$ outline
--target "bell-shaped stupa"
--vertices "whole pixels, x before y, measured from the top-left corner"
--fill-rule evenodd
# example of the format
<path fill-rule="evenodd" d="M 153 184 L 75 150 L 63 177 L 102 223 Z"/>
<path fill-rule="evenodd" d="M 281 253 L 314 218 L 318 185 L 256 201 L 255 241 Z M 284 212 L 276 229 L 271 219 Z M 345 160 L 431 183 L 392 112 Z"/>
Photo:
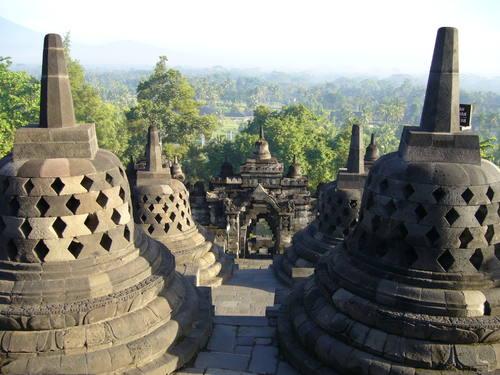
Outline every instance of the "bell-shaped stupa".
<path fill-rule="evenodd" d="M 48 34 L 44 42 L 40 112 L 40 124 L 17 129 L 12 152 L 0 161 L 0 296 L 0 374 L 170 374 L 191 359 L 206 341 L 210 332 L 211 310 L 207 300 L 201 298 L 192 284 L 175 271 L 174 257 L 164 246 L 134 227 L 131 210 L 130 189 L 123 166 L 113 153 L 98 148 L 94 124 L 76 125 L 62 42 L 60 35 Z"/>
<path fill-rule="evenodd" d="M 357 223 L 362 193 L 366 177 L 363 155 L 362 126 L 354 124 L 352 128 L 351 138 L 347 164 L 347 168 L 340 169 L 336 180 L 321 186 L 317 203 L 318 213 L 316 219 L 303 229 L 296 233 L 292 239 L 292 245 L 286 250 L 284 255 L 276 257 L 274 264 L 274 269 L 278 277 L 290 286 L 294 281 L 310 276 L 314 271 L 314 267 L 320 258 L 331 250 L 351 232 Z"/>
<path fill-rule="evenodd" d="M 135 216 L 136 223 L 142 227 L 148 234 L 168 247 L 175 257 L 177 270 L 184 275 L 194 278 L 195 285 L 214 286 L 219 285 L 232 274 L 233 263 L 231 258 L 225 255 L 223 249 L 209 241 L 200 231 L 192 217 L 188 191 L 182 181 L 172 176 L 170 170 L 161 164 L 162 154 L 159 133 L 156 127 L 150 127 L 148 133 L 145 168 L 137 170 L 136 183 L 134 193 L 136 205 Z"/>
<path fill-rule="evenodd" d="M 500 271 L 500 222 L 499 213 L 500 191 L 500 169 L 492 163 L 481 159 L 478 136 L 459 129 L 458 31 L 447 27 L 438 30 L 420 127 L 406 127 L 402 135 L 399 151 L 382 156 L 370 170 L 364 190 L 359 222 L 352 234 L 329 255 L 318 262 L 314 276 L 297 286 L 282 307 L 278 327 L 281 350 L 288 360 L 304 374 L 416 374 L 498 374 L 500 370 L 500 293 L 498 278 Z"/>

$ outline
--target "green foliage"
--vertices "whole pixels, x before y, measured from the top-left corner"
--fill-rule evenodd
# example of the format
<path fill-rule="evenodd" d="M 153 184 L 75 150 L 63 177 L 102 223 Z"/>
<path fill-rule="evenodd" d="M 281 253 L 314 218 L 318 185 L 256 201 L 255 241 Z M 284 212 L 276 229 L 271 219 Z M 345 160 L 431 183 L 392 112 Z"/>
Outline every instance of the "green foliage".
<path fill-rule="evenodd" d="M 200 115 L 200 103 L 195 100 L 195 94 L 194 90 L 187 80 L 179 71 L 167 68 L 167 60 L 166 56 L 161 56 L 152 74 L 146 79 L 140 82 L 137 88 L 137 105 L 131 109 L 128 115 L 129 121 L 139 121 L 143 123 L 143 129 L 151 125 L 156 125 L 160 131 L 165 144 L 170 143 L 193 146 L 202 135 L 208 138 L 215 128 L 217 121 L 216 117 L 211 115 Z"/>
<path fill-rule="evenodd" d="M 11 59 L 0 57 L 0 157 L 6 155 L 12 148 L 15 131 L 15 129 L 28 124 L 38 123 L 39 113 L 39 105 L 40 85 L 38 81 L 25 72 L 16 72 L 11 70 Z"/>
<path fill-rule="evenodd" d="M 70 79 L 76 119 L 78 123 L 95 123 L 97 136 L 100 147 L 112 151 L 125 162 L 125 158 L 129 135 L 128 134 L 126 119 L 124 113 L 115 105 L 104 102 L 96 89 L 85 80 L 85 73 L 81 64 L 70 56 L 70 37 L 67 33 L 64 39 L 64 43 L 68 72 Z"/>

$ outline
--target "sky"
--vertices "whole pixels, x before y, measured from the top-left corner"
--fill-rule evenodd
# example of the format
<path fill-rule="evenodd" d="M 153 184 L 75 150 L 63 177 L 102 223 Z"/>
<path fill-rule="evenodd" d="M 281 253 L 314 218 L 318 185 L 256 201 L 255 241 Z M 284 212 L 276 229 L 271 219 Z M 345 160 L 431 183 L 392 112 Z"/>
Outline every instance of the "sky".
<path fill-rule="evenodd" d="M 416 1 L 398 0 L 344 0 L 139 0 L 0 0 L 0 16 L 36 31 L 64 33 L 70 31 L 74 42 L 89 44 L 104 44 L 118 41 L 131 40 L 168 49 L 169 60 L 175 65 L 178 51 L 190 52 L 192 66 L 207 66 L 219 65 L 230 67 L 273 69 L 286 71 L 315 70 L 323 72 L 424 74 L 428 72 L 437 28 L 441 26 L 454 26 L 460 30 L 460 72 L 489 76 L 500 76 L 500 0 L 420 0 Z"/>

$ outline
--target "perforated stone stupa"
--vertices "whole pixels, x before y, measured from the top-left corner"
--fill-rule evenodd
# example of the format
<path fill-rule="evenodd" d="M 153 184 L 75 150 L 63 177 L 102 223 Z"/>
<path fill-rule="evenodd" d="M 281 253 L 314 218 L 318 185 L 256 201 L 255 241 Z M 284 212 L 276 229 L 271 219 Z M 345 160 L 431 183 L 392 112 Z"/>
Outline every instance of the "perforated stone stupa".
<path fill-rule="evenodd" d="M 278 277 L 287 284 L 292 284 L 295 280 L 310 276 L 314 272 L 314 267 L 320 257 L 329 252 L 351 232 L 357 223 L 361 198 L 366 176 L 362 152 L 363 148 L 362 127 L 358 125 L 353 125 L 352 129 L 350 146 L 347 164 L 347 168 L 342 168 L 339 172 L 336 180 L 326 184 L 321 187 L 317 203 L 318 215 L 316 219 L 306 227 L 295 234 L 292 240 L 292 246 L 287 249 L 284 255 L 276 257 L 274 263 L 274 269 Z M 378 151 L 372 135 L 372 141 L 366 150 L 365 159 L 372 161 L 378 157 Z"/>
<path fill-rule="evenodd" d="M 129 185 L 122 165 L 116 155 L 98 148 L 94 124 L 76 125 L 62 42 L 59 35 L 50 34 L 45 37 L 43 55 L 40 124 L 17 129 L 12 152 L 0 161 L 0 340 L 0 374 L 169 374 L 192 358 L 207 339 L 210 329 L 210 309 L 191 283 L 175 272 L 173 255 L 163 245 L 136 229 L 132 220 Z"/>
<path fill-rule="evenodd" d="M 459 129 L 459 112 L 458 33 L 455 28 L 440 28 L 438 32 L 428 83 L 420 127 L 406 127 L 402 135 L 399 151 L 381 157 L 371 169 L 365 185 L 359 222 L 353 233 L 328 256 L 320 260 L 313 276 L 297 286 L 282 307 L 278 325 L 281 350 L 288 360 L 304 374 L 440 374 L 497 374 L 500 369 L 500 295 L 498 287 L 500 238 L 500 170 L 496 165 L 480 158 L 479 140 L 477 136 Z"/>
<path fill-rule="evenodd" d="M 134 191 L 136 206 L 136 222 L 151 236 L 166 245 L 176 258 L 176 268 L 180 273 L 194 278 L 196 285 L 207 285 L 214 286 L 219 285 L 232 274 L 232 260 L 225 255 L 223 249 L 209 241 L 205 237 L 199 230 L 192 217 L 188 191 L 183 183 L 179 179 L 172 176 L 169 168 L 163 167 L 159 133 L 156 127 L 149 127 L 145 168 L 137 170 L 136 186 Z M 174 164 L 178 164 L 177 159 Z"/>

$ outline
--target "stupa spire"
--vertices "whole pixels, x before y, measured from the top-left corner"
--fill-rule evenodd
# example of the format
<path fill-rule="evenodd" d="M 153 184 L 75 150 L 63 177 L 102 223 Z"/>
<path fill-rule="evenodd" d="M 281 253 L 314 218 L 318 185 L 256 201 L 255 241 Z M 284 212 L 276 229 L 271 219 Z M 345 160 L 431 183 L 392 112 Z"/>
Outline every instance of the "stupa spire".
<path fill-rule="evenodd" d="M 148 138 L 146 150 L 146 169 L 151 172 L 159 172 L 163 170 L 162 163 L 162 158 L 160 142 L 159 132 L 156 126 L 150 126 L 148 129 Z"/>
<path fill-rule="evenodd" d="M 262 124 L 260 125 L 259 134 L 259 138 L 263 140 L 264 138 L 265 140 L 264 132 L 264 128 Z"/>
<path fill-rule="evenodd" d="M 46 34 L 44 41 L 41 86 L 40 115 L 40 128 L 57 128 L 72 127 L 76 125 L 70 84 L 65 60 L 63 44 L 60 35 L 56 34 Z"/>
<path fill-rule="evenodd" d="M 458 29 L 451 27 L 443 27 L 438 30 L 436 38 L 434 52 L 429 75 L 423 110 L 420 125 L 422 130 L 430 132 L 441 132 L 452 133 L 460 131 L 459 120 L 459 66 L 458 43 Z"/>
<path fill-rule="evenodd" d="M 363 150 L 362 129 L 361 125 L 355 124 L 352 127 L 351 139 L 349 152 L 347 164 L 347 172 L 354 173 L 363 174 L 364 172 Z"/>

